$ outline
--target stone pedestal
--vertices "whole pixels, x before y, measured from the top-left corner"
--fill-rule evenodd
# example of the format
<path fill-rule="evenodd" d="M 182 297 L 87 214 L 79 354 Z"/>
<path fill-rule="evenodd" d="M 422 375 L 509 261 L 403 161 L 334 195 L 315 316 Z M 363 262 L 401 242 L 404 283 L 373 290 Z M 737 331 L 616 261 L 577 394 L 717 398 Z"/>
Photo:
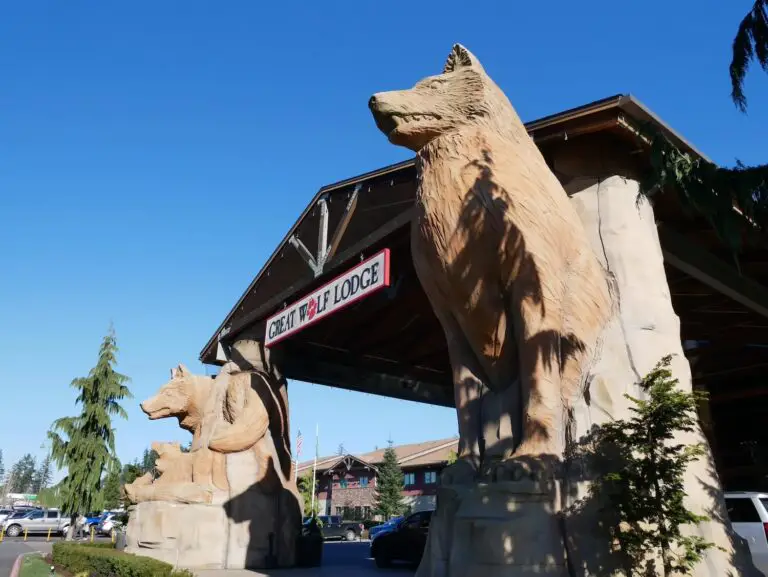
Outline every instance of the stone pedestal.
<path fill-rule="evenodd" d="M 138 503 L 131 512 L 127 529 L 127 552 L 154 558 L 179 567 L 203 569 L 217 569 L 226 567 L 226 563 L 229 520 L 222 505 L 182 504 L 159 501 Z"/>
<path fill-rule="evenodd" d="M 559 520 L 560 487 L 558 482 L 515 481 L 463 486 L 456 485 L 440 487 L 437 498 L 438 506 L 432 520 L 427 544 L 417 577 L 511 577 L 538 575 L 565 577 L 569 575 L 566 565 L 565 546 Z"/>

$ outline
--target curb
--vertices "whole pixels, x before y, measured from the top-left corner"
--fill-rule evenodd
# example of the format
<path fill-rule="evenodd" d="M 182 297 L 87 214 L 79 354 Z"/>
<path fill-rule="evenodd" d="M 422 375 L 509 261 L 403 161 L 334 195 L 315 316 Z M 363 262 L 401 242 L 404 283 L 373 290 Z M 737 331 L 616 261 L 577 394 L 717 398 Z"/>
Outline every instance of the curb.
<path fill-rule="evenodd" d="M 23 554 L 22 554 L 18 556 L 17 557 L 11 570 L 9 577 L 18 577 L 23 559 L 25 555 Z"/>
<path fill-rule="evenodd" d="M 18 556 L 17 557 L 11 570 L 9 577 L 18 577 L 20 572 L 24 557 L 28 555 L 42 555 L 42 553 L 38 551 L 33 551 L 28 553 L 23 553 Z"/>

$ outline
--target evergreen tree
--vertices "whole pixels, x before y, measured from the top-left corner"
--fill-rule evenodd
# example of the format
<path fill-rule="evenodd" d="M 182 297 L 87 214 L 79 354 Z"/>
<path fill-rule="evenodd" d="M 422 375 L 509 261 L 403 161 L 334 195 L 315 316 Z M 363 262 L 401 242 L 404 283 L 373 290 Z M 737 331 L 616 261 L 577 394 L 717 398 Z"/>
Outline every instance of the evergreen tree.
<path fill-rule="evenodd" d="M 662 575 L 689 574 L 707 549 L 715 545 L 701 537 L 684 535 L 681 531 L 683 525 L 694 525 L 709 519 L 689 511 L 684 504 L 684 475 L 688 465 L 706 452 L 703 445 L 687 445 L 674 442 L 679 433 L 695 431 L 697 424 L 697 405 L 705 395 L 681 391 L 669 368 L 671 359 L 668 355 L 640 383 L 647 397 L 644 401 L 625 395 L 633 403 L 631 419 L 613 421 L 599 427 L 593 435 L 592 455 L 599 470 L 604 472 L 592 486 L 592 495 L 597 498 L 604 497 L 611 506 L 605 509 L 617 515 L 608 525 L 613 528 L 612 534 L 626 558 L 625 575 L 656 575 L 655 558 L 660 558 Z"/>
<path fill-rule="evenodd" d="M 144 474 L 140 466 L 137 461 L 135 462 L 126 464 L 123 468 L 121 474 L 121 480 L 122 484 L 128 484 L 133 483 L 136 479 Z"/>
<path fill-rule="evenodd" d="M 53 474 L 51 456 L 46 456 L 41 463 L 35 472 L 32 491 L 36 494 L 38 494 L 49 486 L 51 482 Z"/>
<path fill-rule="evenodd" d="M 109 509 L 115 509 L 119 507 L 121 498 L 121 470 L 119 466 L 112 466 L 104 479 L 102 490 L 102 500 L 104 508 Z"/>
<path fill-rule="evenodd" d="M 132 396 L 126 385 L 129 378 L 115 371 L 117 347 L 114 332 L 111 328 L 100 347 L 98 361 L 87 377 L 74 379 L 70 385 L 79 392 L 75 402 L 83 407 L 79 416 L 60 418 L 53 423 L 48 435 L 51 442 L 51 454 L 57 465 L 68 472 L 61 483 L 62 495 L 62 508 L 73 515 L 71 527 L 75 527 L 74 515 L 87 513 L 101 497 L 100 491 L 103 473 L 117 463 L 112 416 L 128 417 L 119 402 Z M 71 539 L 71 529 L 66 538 Z"/>
<path fill-rule="evenodd" d="M 29 493 L 33 491 L 36 468 L 36 463 L 35 459 L 31 454 L 27 453 L 18 461 L 14 464 L 11 470 L 9 488 L 8 492 L 19 493 Z"/>
<path fill-rule="evenodd" d="M 311 512 L 312 504 L 312 471 L 310 470 L 301 475 L 297 481 L 298 489 L 303 501 L 303 506 L 304 516 L 308 517 L 319 514 L 319 503 L 316 497 L 314 501 L 314 506 L 315 510 Z M 317 486 L 315 482 L 315 493 Z"/>
<path fill-rule="evenodd" d="M 404 511 L 406 507 L 403 498 L 402 491 L 404 487 L 404 481 L 402 472 L 398 462 L 398 458 L 391 441 L 389 441 L 389 446 L 385 449 L 382 463 L 379 468 L 375 493 L 375 511 L 386 519 L 399 515 Z"/>
<path fill-rule="evenodd" d="M 141 468 L 144 473 L 151 472 L 154 476 L 155 471 L 155 467 L 158 456 L 157 452 L 151 449 L 145 449 L 142 456 L 141 463 Z"/>
<path fill-rule="evenodd" d="M 5 469 L 2 449 L 0 449 L 0 485 L 4 484 L 5 474 Z"/>
<path fill-rule="evenodd" d="M 343 443 L 340 443 L 337 449 L 337 454 L 338 456 L 342 456 L 345 455 L 345 448 Z"/>

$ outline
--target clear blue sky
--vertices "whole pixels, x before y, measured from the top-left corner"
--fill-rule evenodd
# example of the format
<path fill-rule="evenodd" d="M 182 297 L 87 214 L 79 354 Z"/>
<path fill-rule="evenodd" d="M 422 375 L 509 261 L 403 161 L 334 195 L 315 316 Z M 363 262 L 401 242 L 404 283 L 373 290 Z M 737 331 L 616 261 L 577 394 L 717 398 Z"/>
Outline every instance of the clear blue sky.
<path fill-rule="evenodd" d="M 26 451 L 40 455 L 46 429 L 55 418 L 75 412 L 70 380 L 88 373 L 110 320 L 114 323 L 121 348 L 119 370 L 131 376 L 135 400 L 126 404 L 131 419 L 117 423 L 118 455 L 127 462 L 154 440 L 186 439 L 173 422 L 149 423 L 137 406 L 168 378 L 169 368 L 180 361 L 202 373 L 196 355 L 319 186 L 409 157 L 407 152 L 390 146 L 375 127 L 365 104 L 375 91 L 407 87 L 426 74 L 438 73 L 453 42 L 469 46 L 509 96 L 525 121 L 620 92 L 632 92 L 718 163 L 767 161 L 768 77 L 757 69 L 747 78 L 750 116 L 740 115 L 729 100 L 728 66 L 732 36 L 752 0 L 724 2 L 683 0 L 644 3 L 588 2 L 310 2 L 260 3 L 248 1 L 62 2 L 29 0 L 5 3 L 0 14 L 0 321 L 0 443 L 8 466 Z M 314 426 L 319 421 L 321 453 L 334 452 L 340 442 L 351 452 L 370 450 L 391 437 L 397 444 L 453 435 L 457 431 L 453 411 L 293 382 L 290 389 L 292 425 L 305 433 L 305 458 L 312 451 Z"/>

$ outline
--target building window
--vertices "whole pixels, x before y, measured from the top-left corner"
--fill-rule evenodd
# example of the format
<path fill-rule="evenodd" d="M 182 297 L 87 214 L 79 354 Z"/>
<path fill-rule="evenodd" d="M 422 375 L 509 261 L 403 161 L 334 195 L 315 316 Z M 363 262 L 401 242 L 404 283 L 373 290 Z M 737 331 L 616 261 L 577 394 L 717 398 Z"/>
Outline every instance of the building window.
<path fill-rule="evenodd" d="M 424 480 L 425 484 L 435 484 L 437 481 L 437 475 L 435 471 L 426 471 L 428 472 L 424 472 Z"/>
<path fill-rule="evenodd" d="M 345 478 L 343 478 L 339 480 L 339 484 L 340 488 L 345 489 L 348 487 L 347 479 Z"/>
<path fill-rule="evenodd" d="M 404 476 L 404 485 L 406 486 L 410 486 L 415 485 L 415 473 L 406 473 Z"/>
<path fill-rule="evenodd" d="M 355 506 L 354 511 L 354 520 L 361 520 L 362 518 L 362 507 L 360 506 Z"/>
<path fill-rule="evenodd" d="M 363 515 L 364 519 L 371 519 L 371 507 L 369 506 L 364 506 L 363 509 Z"/>
<path fill-rule="evenodd" d="M 369 484 L 369 479 L 367 476 L 363 476 L 359 478 L 359 481 L 360 487 L 367 487 Z"/>
<path fill-rule="evenodd" d="M 343 511 L 342 507 L 338 506 L 336 508 L 336 514 L 337 516 L 341 516 Z"/>

